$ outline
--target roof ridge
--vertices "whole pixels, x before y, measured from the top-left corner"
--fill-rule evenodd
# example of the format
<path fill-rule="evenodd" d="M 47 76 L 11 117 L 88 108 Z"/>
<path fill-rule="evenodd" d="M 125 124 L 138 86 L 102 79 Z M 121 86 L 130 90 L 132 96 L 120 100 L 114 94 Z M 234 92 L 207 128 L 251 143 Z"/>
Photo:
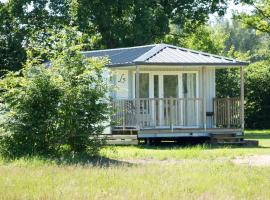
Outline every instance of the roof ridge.
<path fill-rule="evenodd" d="M 160 44 L 154 44 L 154 47 L 143 54 L 134 60 L 133 61 L 134 63 L 139 62 L 143 62 L 149 59 L 157 54 L 161 51 L 166 47 L 166 44 L 162 44 L 162 43 Z"/>

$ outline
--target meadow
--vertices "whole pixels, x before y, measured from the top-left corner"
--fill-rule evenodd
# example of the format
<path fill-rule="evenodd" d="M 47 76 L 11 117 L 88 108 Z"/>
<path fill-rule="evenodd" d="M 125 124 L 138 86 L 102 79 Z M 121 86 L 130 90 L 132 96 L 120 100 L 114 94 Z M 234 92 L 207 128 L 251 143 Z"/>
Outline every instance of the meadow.
<path fill-rule="evenodd" d="M 123 146 L 107 147 L 102 150 L 100 157 L 92 159 L 84 158 L 64 158 L 59 160 L 39 158 L 25 158 L 9 161 L 2 159 L 0 162 L 0 199 L 270 199 L 270 167 L 266 166 L 254 166 L 246 164 L 236 164 L 232 161 L 236 158 L 246 157 L 254 155 L 270 155 L 270 131 L 251 130 L 246 132 L 246 139 L 259 139 L 260 146 L 255 148 L 243 148 L 222 147 L 216 148 L 205 145 L 188 146 L 184 147 L 178 146 Z"/>

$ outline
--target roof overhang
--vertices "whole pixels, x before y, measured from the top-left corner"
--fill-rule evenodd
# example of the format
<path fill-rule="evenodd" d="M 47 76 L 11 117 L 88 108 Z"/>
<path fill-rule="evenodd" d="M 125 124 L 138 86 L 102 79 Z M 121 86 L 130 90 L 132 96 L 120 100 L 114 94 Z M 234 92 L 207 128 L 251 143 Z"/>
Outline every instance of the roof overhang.
<path fill-rule="evenodd" d="M 227 63 L 202 63 L 204 62 L 200 63 L 191 63 L 175 62 L 170 63 L 166 62 L 135 62 L 135 65 L 167 65 L 174 66 L 172 65 L 185 66 L 245 66 L 249 64 L 250 63 L 244 62 Z"/>
<path fill-rule="evenodd" d="M 228 63 L 180 63 L 172 62 L 174 63 L 163 62 L 165 63 L 159 62 L 136 62 L 134 63 L 116 64 L 111 65 L 109 64 L 105 66 L 110 67 L 121 67 L 142 66 L 140 65 L 149 66 L 164 66 L 183 67 L 200 67 L 204 66 L 209 67 L 226 68 L 235 67 L 243 67 L 248 65 L 250 63 L 246 62 L 242 62 Z"/>

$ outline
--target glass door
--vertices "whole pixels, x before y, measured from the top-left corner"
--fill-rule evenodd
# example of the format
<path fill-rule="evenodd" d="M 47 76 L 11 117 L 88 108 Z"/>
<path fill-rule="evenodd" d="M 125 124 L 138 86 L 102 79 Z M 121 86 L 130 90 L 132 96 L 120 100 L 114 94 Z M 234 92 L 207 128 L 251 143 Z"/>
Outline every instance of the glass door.
<path fill-rule="evenodd" d="M 163 124 L 166 126 L 170 126 L 171 124 L 176 125 L 177 125 L 177 117 L 178 111 L 176 98 L 180 97 L 179 96 L 179 84 L 178 79 L 179 75 L 163 75 L 163 99 L 164 97 L 163 104 Z"/>
<path fill-rule="evenodd" d="M 198 95 L 197 92 L 197 80 L 196 73 L 182 73 L 182 96 L 184 100 L 183 105 L 183 120 L 184 126 L 195 126 L 199 124 L 197 124 L 198 114 L 198 103 L 197 99 L 196 99 Z"/>

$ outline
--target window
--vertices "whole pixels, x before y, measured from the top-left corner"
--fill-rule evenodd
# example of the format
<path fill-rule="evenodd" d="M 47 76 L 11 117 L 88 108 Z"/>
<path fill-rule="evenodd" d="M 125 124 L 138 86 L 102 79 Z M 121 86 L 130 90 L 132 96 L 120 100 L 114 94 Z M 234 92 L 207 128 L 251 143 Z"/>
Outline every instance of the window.
<path fill-rule="evenodd" d="M 139 76 L 139 98 L 149 98 L 149 74 L 147 73 L 140 73 Z M 135 92 L 136 90 L 136 73 L 135 75 Z"/>
<path fill-rule="evenodd" d="M 164 98 L 167 98 L 172 97 L 177 98 L 178 96 L 178 75 L 164 75 L 163 77 L 164 93 Z"/>

